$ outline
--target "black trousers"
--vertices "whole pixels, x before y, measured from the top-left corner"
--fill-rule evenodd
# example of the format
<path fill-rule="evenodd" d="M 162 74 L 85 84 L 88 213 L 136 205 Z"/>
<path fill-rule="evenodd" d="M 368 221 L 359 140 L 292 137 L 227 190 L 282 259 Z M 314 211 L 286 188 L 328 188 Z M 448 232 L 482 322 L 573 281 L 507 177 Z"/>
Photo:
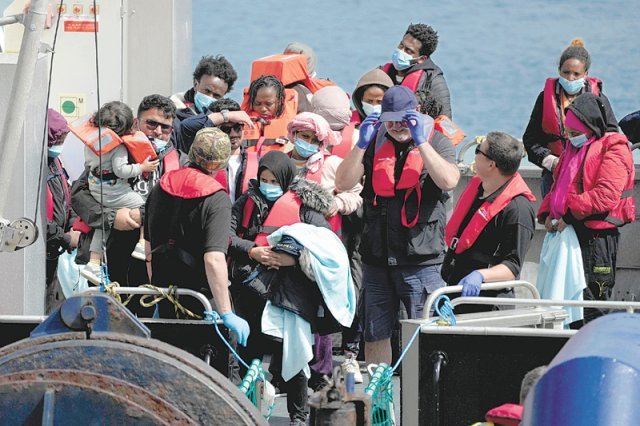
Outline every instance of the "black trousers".
<path fill-rule="evenodd" d="M 619 239 L 619 232 L 617 229 L 601 231 L 593 231 L 585 228 L 581 229 L 577 228 L 578 239 L 580 244 L 587 287 L 583 292 L 583 296 L 584 300 L 610 300 L 612 295 L 615 282 L 617 255 Z M 607 313 L 607 310 L 603 310 L 594 308 L 584 308 L 584 323 L 591 321 Z"/>

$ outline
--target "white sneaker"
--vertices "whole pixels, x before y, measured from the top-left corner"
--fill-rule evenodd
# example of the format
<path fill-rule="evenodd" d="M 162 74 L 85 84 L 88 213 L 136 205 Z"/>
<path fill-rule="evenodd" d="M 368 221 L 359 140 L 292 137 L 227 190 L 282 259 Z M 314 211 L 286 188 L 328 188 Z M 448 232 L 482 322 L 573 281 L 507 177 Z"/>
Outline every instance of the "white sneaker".
<path fill-rule="evenodd" d="M 101 281 L 102 273 L 101 267 L 99 264 L 87 263 L 84 268 L 80 271 L 80 275 L 87 279 L 90 282 L 95 285 L 100 285 Z"/>
<path fill-rule="evenodd" d="M 357 384 L 363 383 L 363 377 L 360 371 L 359 363 L 352 354 L 347 354 L 344 361 L 341 365 L 342 373 L 345 378 L 347 373 L 354 373 L 354 379 Z"/>
<path fill-rule="evenodd" d="M 138 260 L 145 261 L 146 257 L 145 256 L 145 250 L 144 243 L 143 243 L 139 241 L 136 245 L 132 253 L 131 254 L 132 257 Z"/>

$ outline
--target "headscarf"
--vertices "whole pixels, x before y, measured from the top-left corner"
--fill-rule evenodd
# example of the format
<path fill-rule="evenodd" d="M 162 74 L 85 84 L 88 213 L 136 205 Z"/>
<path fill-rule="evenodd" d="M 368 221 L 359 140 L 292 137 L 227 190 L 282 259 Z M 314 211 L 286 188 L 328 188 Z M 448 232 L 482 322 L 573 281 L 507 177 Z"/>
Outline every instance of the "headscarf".
<path fill-rule="evenodd" d="M 310 77 L 314 77 L 317 61 L 317 56 L 314 50 L 309 46 L 303 43 L 297 42 L 292 42 L 287 45 L 283 53 L 291 53 L 302 54 L 306 56 L 307 60 L 307 70 Z"/>
<path fill-rule="evenodd" d="M 48 147 L 51 147 L 60 143 L 63 139 L 65 135 L 69 132 L 69 128 L 66 119 L 59 113 L 53 109 L 49 108 L 47 113 L 48 129 Z"/>
<path fill-rule="evenodd" d="M 585 144 L 578 148 L 568 142 L 562 154 L 563 159 L 554 184 L 550 193 L 550 217 L 553 219 L 560 219 L 566 212 L 566 203 L 570 188 L 583 165 L 586 154 L 591 143 L 592 143 L 600 137 L 593 131 L 593 127 L 588 125 L 569 108 L 567 108 L 565 123 L 567 127 L 583 132 L 589 138 Z"/>
<path fill-rule="evenodd" d="M 297 115 L 289 123 L 287 127 L 290 140 L 294 140 L 296 131 L 312 131 L 322 143 L 320 151 L 312 155 L 307 159 L 305 166 L 311 173 L 315 173 L 322 167 L 327 147 L 338 144 L 340 140 L 323 117 L 314 113 L 305 112 Z"/>
<path fill-rule="evenodd" d="M 316 92 L 313 96 L 312 100 L 313 112 L 323 117 L 329 124 L 332 130 L 337 131 L 341 130 L 350 123 L 351 114 L 349 97 L 344 90 L 337 86 L 328 86 Z"/>
<path fill-rule="evenodd" d="M 280 151 L 271 150 L 260 159 L 257 176 L 259 181 L 260 174 L 264 169 L 269 170 L 275 177 L 283 191 L 286 192 L 294 179 L 296 172 L 295 166 L 292 161 L 287 155 Z"/>

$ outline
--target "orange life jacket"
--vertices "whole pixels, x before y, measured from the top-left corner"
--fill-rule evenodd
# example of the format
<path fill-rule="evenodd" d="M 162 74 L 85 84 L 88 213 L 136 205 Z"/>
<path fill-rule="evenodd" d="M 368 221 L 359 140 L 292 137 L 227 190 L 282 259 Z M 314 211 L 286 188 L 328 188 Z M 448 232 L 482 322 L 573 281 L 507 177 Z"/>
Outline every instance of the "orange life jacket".
<path fill-rule="evenodd" d="M 464 139 L 465 135 L 462 131 L 450 118 L 445 115 L 439 115 L 434 121 L 434 129 L 445 135 L 446 137 L 450 139 L 454 146 L 456 146 Z"/>
<path fill-rule="evenodd" d="M 445 228 L 445 241 L 448 246 L 455 250 L 456 255 L 461 253 L 473 246 L 475 242 L 488 223 L 510 203 L 513 198 L 519 195 L 523 195 L 534 203 L 535 198 L 531 191 L 517 171 L 502 192 L 491 202 L 484 202 L 473 215 L 465 229 L 460 232 L 460 226 L 476 198 L 481 181 L 478 176 L 474 176 L 470 181 L 458 201 L 451 217 Z"/>
<path fill-rule="evenodd" d="M 395 165 L 397 160 L 394 146 L 392 142 L 385 139 L 381 146 L 378 147 L 374 155 L 372 177 L 372 183 L 374 192 L 376 196 L 387 197 L 394 197 L 396 189 L 405 190 L 404 202 L 402 207 L 401 216 L 402 225 L 409 228 L 415 226 L 418 220 L 422 193 L 420 178 L 424 165 L 421 155 L 417 147 L 411 150 L 407 155 L 400 178 L 397 183 L 395 180 Z M 418 203 L 417 215 L 410 221 L 406 215 L 406 201 L 415 190 Z"/>
<path fill-rule="evenodd" d="M 278 143 L 271 145 L 264 145 L 265 141 L 272 141 L 281 138 L 286 140 L 287 134 L 287 125 L 297 113 L 298 105 L 298 93 L 293 89 L 285 89 L 285 101 L 284 110 L 281 116 L 266 120 L 265 125 L 260 119 L 260 115 L 256 112 L 251 110 L 251 105 L 249 105 L 248 87 L 245 91 L 244 99 L 241 108 L 251 117 L 254 122 L 255 127 L 253 129 L 246 127 L 243 132 L 243 137 L 249 144 L 248 151 L 258 152 L 259 156 L 262 156 L 271 149 L 284 150 L 285 145 Z"/>
<path fill-rule="evenodd" d="M 261 232 L 255 237 L 254 242 L 259 246 L 268 246 L 267 237 L 278 229 L 283 226 L 292 225 L 300 222 L 300 209 L 302 202 L 294 192 L 289 190 L 276 200 L 264 221 L 261 227 Z M 249 221 L 255 205 L 254 201 L 248 196 L 243 209 L 243 216 L 242 225 L 243 229 L 248 229 Z"/>
<path fill-rule="evenodd" d="M 558 139 L 548 143 L 547 146 L 555 156 L 559 156 L 562 152 L 563 148 L 561 139 L 565 136 L 563 131 L 564 126 L 560 124 L 560 117 L 558 111 L 558 102 L 556 96 L 556 83 L 559 78 L 548 78 L 545 83 L 543 97 L 542 129 L 545 133 L 556 136 Z M 592 93 L 596 95 L 600 95 L 600 88 L 601 80 L 593 77 L 585 77 L 589 83 Z"/>
<path fill-rule="evenodd" d="M 403 79 L 401 85 L 407 87 L 415 93 L 417 91 L 419 83 L 421 78 L 424 73 L 424 70 L 420 69 L 407 74 Z M 387 63 L 380 68 L 386 73 L 389 74 L 389 70 L 392 65 L 391 63 Z"/>
<path fill-rule="evenodd" d="M 70 131 L 92 150 L 98 157 L 102 151 L 103 154 L 112 150 L 121 144 L 123 141 L 114 131 L 106 127 L 100 127 L 100 135 L 97 128 L 91 121 L 92 115 L 86 115 L 76 120 L 72 123 L 69 126 Z"/>
<path fill-rule="evenodd" d="M 246 152 L 246 164 L 240 166 L 243 168 L 242 190 L 241 191 L 242 193 L 246 192 L 249 187 L 249 180 L 257 178 L 258 165 L 259 161 L 256 152 Z M 216 173 L 215 179 L 224 187 L 227 192 L 229 192 L 229 187 L 228 176 L 225 170 L 221 170 Z"/>

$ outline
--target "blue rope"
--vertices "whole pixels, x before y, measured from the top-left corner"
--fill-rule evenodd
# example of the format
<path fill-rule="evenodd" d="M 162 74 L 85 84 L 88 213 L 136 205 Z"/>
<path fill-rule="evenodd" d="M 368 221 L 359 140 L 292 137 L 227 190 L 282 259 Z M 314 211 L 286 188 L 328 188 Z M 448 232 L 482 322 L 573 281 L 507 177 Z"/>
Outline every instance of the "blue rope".
<path fill-rule="evenodd" d="M 230 351 L 248 371 L 250 367 L 239 355 L 225 338 L 221 332 L 218 325 L 218 320 L 220 319 L 220 315 L 215 311 L 204 311 L 204 320 L 212 322 L 215 328 L 216 332 L 220 338 Z"/>
<path fill-rule="evenodd" d="M 435 311 L 439 317 L 449 325 L 453 326 L 456 325 L 456 321 L 452 306 L 449 297 L 445 295 L 441 295 L 435 302 Z M 417 327 L 407 345 L 399 357 L 395 364 L 391 369 L 392 373 L 396 371 L 406 354 L 413 344 L 422 329 Z M 434 320 L 431 322 L 434 323 L 438 321 Z"/>
<path fill-rule="evenodd" d="M 101 278 L 100 285 L 100 292 L 105 292 L 105 288 L 106 284 L 110 282 L 108 275 L 108 268 L 106 262 L 103 262 L 101 266 L 101 275 L 100 280 Z"/>

